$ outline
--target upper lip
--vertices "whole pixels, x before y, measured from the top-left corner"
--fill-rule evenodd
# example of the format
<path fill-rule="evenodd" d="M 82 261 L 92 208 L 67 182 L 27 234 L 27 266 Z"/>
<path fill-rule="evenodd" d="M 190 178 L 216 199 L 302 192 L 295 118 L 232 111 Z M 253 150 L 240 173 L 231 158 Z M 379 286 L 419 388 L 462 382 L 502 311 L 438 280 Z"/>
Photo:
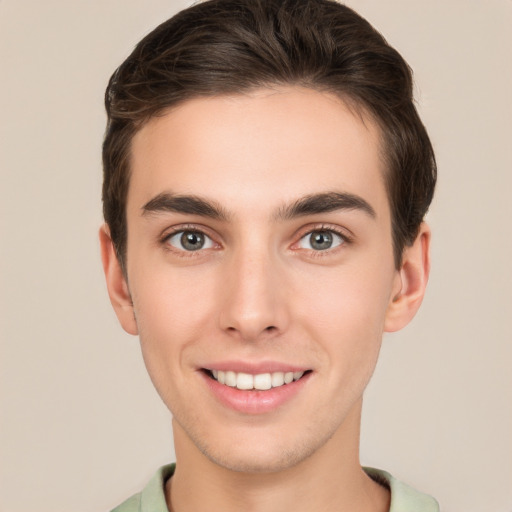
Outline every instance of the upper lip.
<path fill-rule="evenodd" d="M 298 365 L 274 361 L 251 362 L 245 361 L 217 361 L 202 366 L 201 369 L 227 371 L 241 372 L 254 375 L 267 373 L 284 372 L 304 372 L 312 368 L 302 365 Z"/>

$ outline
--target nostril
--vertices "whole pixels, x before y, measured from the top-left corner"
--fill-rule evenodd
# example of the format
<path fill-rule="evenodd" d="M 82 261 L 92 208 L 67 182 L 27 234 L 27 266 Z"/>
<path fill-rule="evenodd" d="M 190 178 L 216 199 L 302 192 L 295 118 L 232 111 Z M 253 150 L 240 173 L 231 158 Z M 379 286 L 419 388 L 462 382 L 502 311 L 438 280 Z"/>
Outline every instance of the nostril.
<path fill-rule="evenodd" d="M 265 327 L 260 327 L 255 323 L 245 322 L 247 323 L 240 322 L 240 325 L 233 325 L 225 327 L 225 331 L 232 336 L 238 337 L 242 340 L 249 341 L 254 341 L 261 337 L 266 339 L 278 335 L 280 328 L 275 325 L 268 325 Z"/>

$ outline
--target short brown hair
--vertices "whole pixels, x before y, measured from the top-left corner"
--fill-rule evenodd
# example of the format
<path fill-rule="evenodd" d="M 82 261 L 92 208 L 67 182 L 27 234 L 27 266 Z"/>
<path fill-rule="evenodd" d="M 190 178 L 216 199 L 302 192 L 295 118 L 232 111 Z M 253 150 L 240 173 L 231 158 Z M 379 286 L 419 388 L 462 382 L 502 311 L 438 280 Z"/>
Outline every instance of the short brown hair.
<path fill-rule="evenodd" d="M 332 0 L 208 0 L 182 11 L 159 26 L 143 39 L 112 76 L 107 87 L 105 99 L 108 121 L 103 148 L 103 210 L 121 266 L 125 264 L 127 238 L 126 203 L 130 174 L 130 144 L 135 133 L 151 118 L 180 103 L 193 98 L 240 93 L 251 89 L 276 85 L 297 85 L 333 93 L 370 114 L 380 126 L 387 169 L 385 178 L 391 211 L 395 264 L 399 267 L 404 246 L 413 243 L 433 196 L 437 172 L 434 154 L 429 138 L 414 106 L 412 72 L 404 60 L 369 23 L 351 9 Z"/>

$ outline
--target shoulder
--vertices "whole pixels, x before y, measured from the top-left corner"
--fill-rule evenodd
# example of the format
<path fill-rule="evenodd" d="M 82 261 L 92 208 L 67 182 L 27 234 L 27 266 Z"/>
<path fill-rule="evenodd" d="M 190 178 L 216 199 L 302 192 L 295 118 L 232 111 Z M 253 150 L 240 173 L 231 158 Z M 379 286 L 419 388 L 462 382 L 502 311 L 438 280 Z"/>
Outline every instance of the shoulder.
<path fill-rule="evenodd" d="M 175 464 L 171 464 L 162 467 L 157 471 L 143 490 L 129 498 L 110 512 L 168 512 L 166 504 L 164 489 L 166 480 L 171 477 L 174 472 Z"/>
<path fill-rule="evenodd" d="M 364 470 L 371 478 L 382 485 L 389 488 L 391 495 L 390 512 L 409 512 L 413 510 L 416 512 L 439 512 L 439 506 L 437 501 L 431 496 L 418 491 L 398 480 L 387 472 L 379 469 L 365 467 Z"/>
<path fill-rule="evenodd" d="M 121 504 L 112 510 L 111 512 L 140 512 L 140 492 L 126 500 Z"/>

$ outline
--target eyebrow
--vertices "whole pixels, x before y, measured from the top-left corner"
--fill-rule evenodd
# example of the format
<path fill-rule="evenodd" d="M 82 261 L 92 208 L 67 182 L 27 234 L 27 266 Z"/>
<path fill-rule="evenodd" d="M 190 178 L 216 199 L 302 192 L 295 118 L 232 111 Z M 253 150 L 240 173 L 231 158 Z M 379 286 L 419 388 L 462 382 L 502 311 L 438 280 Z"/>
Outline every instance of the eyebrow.
<path fill-rule="evenodd" d="M 170 212 L 186 214 L 191 214 L 211 218 L 217 220 L 227 220 L 228 216 L 226 211 L 219 205 L 213 202 L 194 195 L 176 195 L 169 193 L 160 193 L 145 204 L 142 208 L 142 215 L 145 216 L 149 214 Z"/>
<path fill-rule="evenodd" d="M 275 220 L 288 220 L 299 217 L 342 210 L 359 210 L 373 218 L 377 217 L 374 208 L 365 200 L 359 196 L 350 193 L 334 192 L 326 192 L 305 196 L 290 204 L 280 207 L 274 216 Z M 175 195 L 171 193 L 165 192 L 159 194 L 145 204 L 142 208 L 142 216 L 170 212 L 195 215 L 225 221 L 229 218 L 227 211 L 218 204 L 209 200 L 193 195 Z"/>
<path fill-rule="evenodd" d="M 299 199 L 290 205 L 280 208 L 277 213 L 276 218 L 278 219 L 287 220 L 298 217 L 331 212 L 339 210 L 358 210 L 364 212 L 372 218 L 376 218 L 376 213 L 373 207 L 365 200 L 359 196 L 350 193 L 334 192 L 325 192 L 327 193 L 312 194 Z"/>

